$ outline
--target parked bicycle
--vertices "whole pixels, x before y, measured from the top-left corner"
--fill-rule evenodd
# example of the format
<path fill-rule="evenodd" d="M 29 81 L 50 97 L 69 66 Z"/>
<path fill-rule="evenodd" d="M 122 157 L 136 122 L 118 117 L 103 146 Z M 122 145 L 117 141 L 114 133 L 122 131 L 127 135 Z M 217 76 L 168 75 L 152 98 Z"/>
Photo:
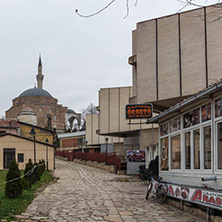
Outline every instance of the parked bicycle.
<path fill-rule="evenodd" d="M 148 185 L 148 188 L 146 196 L 146 200 L 150 199 L 149 198 L 149 196 L 152 190 L 153 190 L 153 191 L 156 196 L 157 202 L 161 204 L 162 204 L 166 201 L 168 189 L 167 183 L 162 182 L 159 178 L 155 180 L 153 176 L 150 176 L 150 181 Z"/>

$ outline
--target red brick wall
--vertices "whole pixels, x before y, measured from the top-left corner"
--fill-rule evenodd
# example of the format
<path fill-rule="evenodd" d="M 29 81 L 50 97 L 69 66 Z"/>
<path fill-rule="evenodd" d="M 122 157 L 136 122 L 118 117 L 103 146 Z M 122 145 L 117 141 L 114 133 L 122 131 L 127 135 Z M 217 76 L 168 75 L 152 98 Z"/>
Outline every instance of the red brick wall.
<path fill-rule="evenodd" d="M 75 143 L 75 147 L 77 147 L 78 143 L 77 145 L 78 141 L 78 140 L 76 137 L 75 139 L 73 138 L 71 139 L 61 139 L 60 142 L 60 147 L 63 148 L 74 147 L 74 143 Z"/>
<path fill-rule="evenodd" d="M 58 100 L 54 98 L 41 96 L 26 96 L 28 97 L 15 98 L 13 101 L 13 106 L 7 111 L 6 112 L 6 118 L 16 118 L 20 112 L 25 108 L 23 107 L 28 107 L 32 109 L 35 113 L 37 116 L 37 125 L 44 128 L 47 127 L 47 120 L 46 115 L 49 114 L 51 115 L 52 128 L 55 128 L 54 127 L 58 130 L 64 130 L 65 128 L 65 114 L 67 110 L 67 107 L 63 107 L 62 105 L 57 104 Z M 55 115 L 56 119 L 53 119 Z M 41 112 L 40 110 L 41 107 Z"/>

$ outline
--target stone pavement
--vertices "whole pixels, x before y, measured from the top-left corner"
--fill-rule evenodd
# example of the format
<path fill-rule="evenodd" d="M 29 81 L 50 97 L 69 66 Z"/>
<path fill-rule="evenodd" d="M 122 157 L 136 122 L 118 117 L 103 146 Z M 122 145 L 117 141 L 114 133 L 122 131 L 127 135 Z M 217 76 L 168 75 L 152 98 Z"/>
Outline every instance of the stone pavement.
<path fill-rule="evenodd" d="M 25 213 L 18 217 L 18 221 L 46 221 L 50 222 L 83 221 L 99 221 L 128 222 L 144 221 L 161 222 L 168 221 L 183 222 L 187 221 L 192 222 L 199 222 L 204 220 L 184 212 L 166 205 L 161 205 L 152 200 L 148 201 L 145 200 L 146 186 L 140 182 L 128 181 L 127 176 L 117 175 L 109 173 L 105 171 L 87 166 L 61 160 L 56 160 L 56 165 L 55 176 L 60 178 L 57 182 L 49 186 L 38 196 L 34 200 Z"/>

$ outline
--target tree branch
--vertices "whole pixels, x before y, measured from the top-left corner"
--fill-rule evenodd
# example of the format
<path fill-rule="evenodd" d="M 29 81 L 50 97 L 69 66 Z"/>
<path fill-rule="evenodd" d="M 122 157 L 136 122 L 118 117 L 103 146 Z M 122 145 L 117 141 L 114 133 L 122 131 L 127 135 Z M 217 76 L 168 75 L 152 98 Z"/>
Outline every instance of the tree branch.
<path fill-rule="evenodd" d="M 87 15 L 83 15 L 78 12 L 78 9 L 75 10 L 76 14 L 81 17 L 86 18 L 92 17 L 99 14 L 109 7 L 110 5 L 116 1 L 117 0 L 113 0 L 109 2 L 105 7 L 98 11 L 94 13 Z M 127 12 L 125 16 L 124 15 L 124 20 L 129 14 L 129 0 L 126 0 L 126 8 Z M 135 8 L 137 5 L 139 0 L 136 0 L 135 3 Z"/>
<path fill-rule="evenodd" d="M 128 0 L 126 0 L 126 3 L 127 13 L 124 17 L 124 20 L 129 14 L 129 4 Z"/>
<path fill-rule="evenodd" d="M 83 15 L 79 13 L 78 13 L 78 9 L 77 9 L 74 11 L 78 14 L 77 15 L 79 15 L 80 17 L 87 18 L 97 15 L 106 9 L 113 3 L 117 0 L 112 0 L 112 1 L 108 3 L 105 7 L 98 11 L 92 14 L 88 15 Z"/>

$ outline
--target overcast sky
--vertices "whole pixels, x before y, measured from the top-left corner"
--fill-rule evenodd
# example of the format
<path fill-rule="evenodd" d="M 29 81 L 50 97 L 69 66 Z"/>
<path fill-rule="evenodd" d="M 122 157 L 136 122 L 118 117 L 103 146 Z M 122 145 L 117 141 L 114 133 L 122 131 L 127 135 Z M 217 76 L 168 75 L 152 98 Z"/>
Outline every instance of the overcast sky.
<path fill-rule="evenodd" d="M 136 29 L 136 23 L 141 21 L 176 13 L 184 6 L 176 0 L 139 0 L 136 8 L 134 5 L 137 0 L 129 0 L 130 13 L 126 19 L 123 19 L 126 14 L 126 0 L 117 0 L 106 10 L 97 16 L 87 19 L 82 18 L 75 14 L 75 9 L 78 8 L 81 14 L 90 14 L 99 10 L 107 4 L 110 0 L 1 0 L 0 5 L 0 71 L 1 79 L 0 84 L 1 96 L 0 117 L 11 107 L 13 99 L 26 89 L 33 88 L 36 81 L 38 58 L 40 52 L 42 57 L 44 79 L 43 88 L 48 91 L 51 95 L 59 100 L 59 103 L 72 109 L 79 112 L 91 102 L 95 105 L 98 105 L 98 90 L 101 88 L 123 86 L 127 86 L 131 85 L 131 67 L 128 63 L 128 57 L 131 56 L 132 45 L 131 40 L 132 30 Z M 217 2 L 212 0 L 207 3 Z M 187 7 L 186 10 L 191 9 L 191 7 Z"/>

